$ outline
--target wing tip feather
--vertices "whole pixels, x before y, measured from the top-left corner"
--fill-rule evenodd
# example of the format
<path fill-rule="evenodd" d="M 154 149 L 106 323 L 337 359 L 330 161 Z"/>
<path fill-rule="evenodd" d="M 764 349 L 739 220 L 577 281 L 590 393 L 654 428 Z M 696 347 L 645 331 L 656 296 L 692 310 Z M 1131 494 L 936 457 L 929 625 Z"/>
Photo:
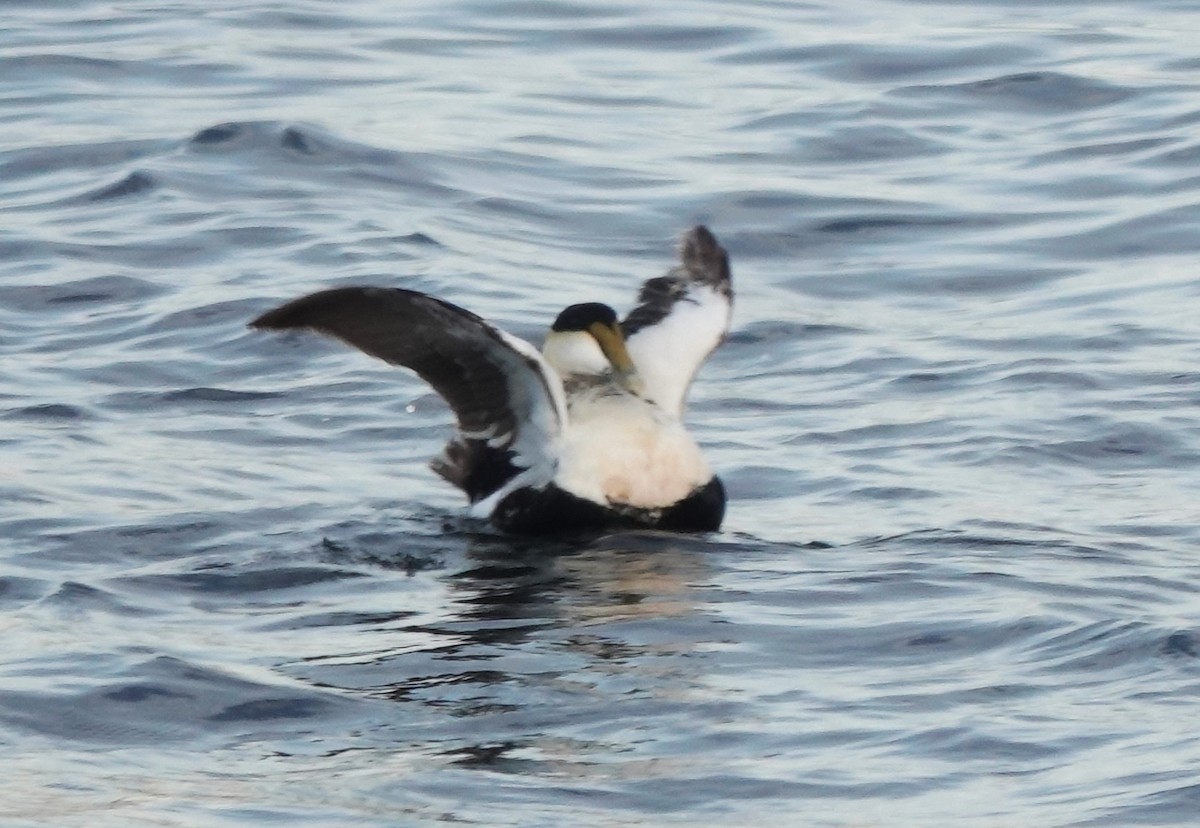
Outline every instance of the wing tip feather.
<path fill-rule="evenodd" d="M 265 312 L 248 323 L 248 327 L 261 330 L 280 330 L 317 327 L 319 318 L 340 305 L 359 300 L 373 293 L 384 292 L 386 288 L 351 286 L 322 290 L 297 298 Z"/>
<path fill-rule="evenodd" d="M 679 248 L 679 255 L 681 263 L 689 272 L 707 283 L 714 285 L 727 285 L 731 278 L 728 254 L 707 226 L 701 224 L 693 227 L 682 236 Z"/>

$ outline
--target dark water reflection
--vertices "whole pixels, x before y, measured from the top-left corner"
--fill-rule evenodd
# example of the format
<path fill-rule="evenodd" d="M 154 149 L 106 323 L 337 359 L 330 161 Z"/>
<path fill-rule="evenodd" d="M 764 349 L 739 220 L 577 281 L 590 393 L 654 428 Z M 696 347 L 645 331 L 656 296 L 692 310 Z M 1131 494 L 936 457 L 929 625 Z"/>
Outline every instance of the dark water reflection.
<path fill-rule="evenodd" d="M 517 542 L 488 535 L 466 538 L 465 557 L 454 571 L 447 570 L 444 551 L 422 560 L 406 552 L 397 564 L 410 574 L 416 569 L 444 571 L 446 591 L 436 620 L 404 625 L 396 623 L 411 616 L 407 612 L 351 618 L 357 625 L 383 625 L 404 641 L 410 638 L 421 643 L 419 660 L 406 646 L 379 654 L 365 654 L 356 670 L 393 679 L 398 671 L 418 670 L 409 681 L 360 687 L 393 699 L 445 705 L 441 692 L 461 693 L 463 683 L 475 688 L 486 698 L 511 692 L 505 685 L 522 684 L 522 674 L 501 669 L 513 652 L 527 649 L 574 664 L 596 662 L 615 670 L 644 656 L 667 654 L 644 652 L 627 637 L 606 638 L 601 632 L 609 626 L 655 629 L 692 616 L 698 608 L 692 594 L 708 575 L 703 557 L 710 546 L 702 540 L 665 535 L 638 534 L 604 537 L 591 542 Z M 333 655 L 335 673 L 345 666 L 343 655 Z M 339 546 L 337 555 L 361 555 Z M 309 661 L 309 668 L 320 668 L 324 659 Z M 475 711 L 462 709 L 456 715 L 470 715 Z M 427 669 L 447 670 L 430 675 Z"/>

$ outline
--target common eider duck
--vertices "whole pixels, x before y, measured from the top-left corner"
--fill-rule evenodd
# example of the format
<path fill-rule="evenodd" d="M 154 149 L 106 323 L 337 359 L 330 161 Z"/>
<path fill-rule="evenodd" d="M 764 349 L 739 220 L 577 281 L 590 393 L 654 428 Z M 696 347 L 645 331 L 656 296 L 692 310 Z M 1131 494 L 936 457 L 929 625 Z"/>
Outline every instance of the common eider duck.
<path fill-rule="evenodd" d="M 503 532 L 534 534 L 628 528 L 697 532 L 718 530 L 725 512 L 725 491 L 682 422 L 686 394 L 697 370 L 726 334 L 730 323 L 733 296 L 728 256 L 709 229 L 699 225 L 682 236 L 678 264 L 665 275 L 644 282 L 635 308 L 620 322 L 614 309 L 601 303 L 574 304 L 562 311 L 552 325 L 541 351 L 469 311 L 434 297 L 402 288 L 350 287 L 325 290 L 291 301 L 256 318 L 250 326 L 260 329 L 310 329 L 338 338 L 374 357 L 413 370 L 442 396 L 457 417 L 458 431 L 431 465 L 439 475 L 465 492 L 474 517 L 487 517 Z"/>

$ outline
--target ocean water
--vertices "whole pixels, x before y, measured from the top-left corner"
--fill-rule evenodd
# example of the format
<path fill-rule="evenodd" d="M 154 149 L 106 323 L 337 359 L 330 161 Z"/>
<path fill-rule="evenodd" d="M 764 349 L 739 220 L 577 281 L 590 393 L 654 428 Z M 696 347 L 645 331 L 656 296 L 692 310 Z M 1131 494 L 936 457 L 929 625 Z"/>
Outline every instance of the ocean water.
<path fill-rule="evenodd" d="M 3 826 L 506 825 L 1090 826 L 1196 825 L 1200 808 L 1200 180 L 1200 4 L 1193 2 L 681 2 L 555 1 L 156 3 L 5 2 L 0 38 L 0 816 Z M 704 221 L 731 251 L 737 292 L 734 331 L 698 377 L 688 419 L 732 497 L 724 530 L 708 537 L 637 533 L 550 542 L 508 539 L 464 519 L 460 497 L 424 467 L 451 430 L 445 406 L 417 379 L 322 338 L 256 334 L 245 323 L 277 302 L 326 286 L 363 283 L 413 287 L 461 303 L 535 343 L 561 306 L 594 299 L 628 310 L 639 283 L 669 267 L 678 233 Z"/>

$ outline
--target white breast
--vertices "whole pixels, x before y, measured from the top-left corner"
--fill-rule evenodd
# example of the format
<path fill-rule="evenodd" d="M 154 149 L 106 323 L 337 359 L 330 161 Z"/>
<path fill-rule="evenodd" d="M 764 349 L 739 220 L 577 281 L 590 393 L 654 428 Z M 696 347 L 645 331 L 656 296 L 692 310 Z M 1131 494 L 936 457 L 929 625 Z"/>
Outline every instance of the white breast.
<path fill-rule="evenodd" d="M 568 491 L 600 503 L 622 504 L 640 508 L 659 508 L 674 504 L 711 479 L 711 472 L 697 445 L 678 420 L 651 403 L 628 395 L 605 395 L 593 394 L 571 399 L 567 424 L 563 432 L 556 483 Z"/>

